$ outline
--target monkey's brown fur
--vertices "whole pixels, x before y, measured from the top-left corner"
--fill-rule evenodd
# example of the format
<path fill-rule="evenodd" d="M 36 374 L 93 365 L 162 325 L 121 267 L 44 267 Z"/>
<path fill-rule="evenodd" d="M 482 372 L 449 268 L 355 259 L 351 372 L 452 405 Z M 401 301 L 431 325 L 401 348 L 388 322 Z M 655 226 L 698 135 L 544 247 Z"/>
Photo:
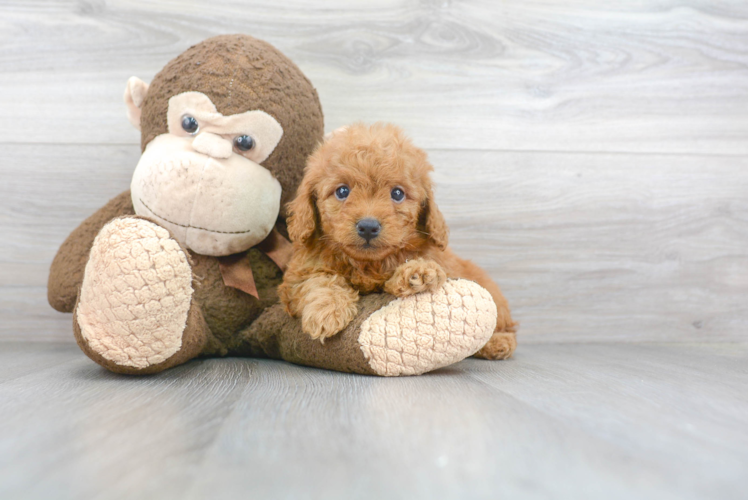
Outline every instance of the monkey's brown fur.
<path fill-rule="evenodd" d="M 168 131 L 166 119 L 169 98 L 181 92 L 198 91 L 209 96 L 219 111 L 227 115 L 259 108 L 272 115 L 283 126 L 283 137 L 269 158 L 262 163 L 282 183 L 282 199 L 290 198 L 298 187 L 306 159 L 322 137 L 324 129 L 322 111 L 316 91 L 310 82 L 292 62 L 270 44 L 246 35 L 228 35 L 211 38 L 192 47 L 171 61 L 154 77 L 142 106 L 141 127 L 142 149 L 157 136 Z M 271 306 L 277 303 L 276 287 L 281 281 L 282 272 L 272 260 L 255 248 L 250 248 L 244 257 L 251 263 L 260 299 L 224 285 L 217 259 L 186 250 L 193 270 L 195 292 L 181 352 L 165 363 L 142 370 L 119 366 L 102 358 L 88 348 L 74 319 L 76 337 L 84 352 L 95 361 L 110 370 L 125 373 L 148 373 L 160 371 L 199 354 L 221 354 L 250 350 L 256 355 L 282 354 L 278 347 L 269 348 L 271 353 L 264 353 L 257 340 L 245 333 L 262 314 L 263 328 L 270 331 L 272 323 L 282 324 L 284 313 L 280 309 L 274 312 Z M 60 312 L 73 312 L 77 302 L 86 264 L 95 238 L 103 226 L 116 217 L 135 215 L 129 192 L 125 191 L 110 201 L 73 231 L 61 246 L 51 266 L 48 284 L 48 301 Z M 284 215 L 281 211 L 276 228 L 286 234 Z M 266 342 L 279 342 L 274 338 Z"/>
<path fill-rule="evenodd" d="M 503 359 L 511 356 L 516 346 L 515 326 L 506 301 L 499 288 L 485 272 L 472 262 L 459 258 L 448 247 L 448 227 L 435 202 L 429 172 L 433 170 L 424 151 L 418 148 L 395 126 L 379 124 L 371 126 L 356 124 L 333 134 L 309 159 L 297 196 L 289 206 L 288 230 L 294 245 L 294 255 L 278 294 L 290 315 L 301 317 L 304 330 L 314 338 L 324 339 L 337 333 L 355 317 L 358 293 L 385 292 L 401 297 L 439 288 L 447 278 L 465 278 L 476 282 L 488 290 L 496 303 L 499 313 L 495 335 L 476 356 L 491 359 Z M 355 225 L 364 218 L 373 218 L 381 223 L 381 232 L 368 243 L 359 235 Z M 335 191 L 341 184 L 349 187 L 350 195 L 343 201 L 336 198 Z M 393 202 L 390 191 L 397 187 L 402 188 L 406 196 L 402 202 Z"/>
<path fill-rule="evenodd" d="M 282 187 L 281 207 L 291 199 L 301 179 L 302 169 L 294 166 L 303 165 L 324 132 L 322 112 L 316 90 L 295 64 L 267 42 L 249 36 L 225 35 L 215 37 L 191 47 L 171 61 L 154 77 L 142 106 L 141 129 L 141 145 L 142 149 L 157 136 L 167 132 L 167 114 L 169 97 L 192 90 L 207 95 L 223 115 L 237 114 L 248 110 L 261 109 L 275 118 L 283 128 L 283 137 L 271 155 L 261 164 L 279 180 Z M 286 216 L 282 207 L 281 216 Z"/>

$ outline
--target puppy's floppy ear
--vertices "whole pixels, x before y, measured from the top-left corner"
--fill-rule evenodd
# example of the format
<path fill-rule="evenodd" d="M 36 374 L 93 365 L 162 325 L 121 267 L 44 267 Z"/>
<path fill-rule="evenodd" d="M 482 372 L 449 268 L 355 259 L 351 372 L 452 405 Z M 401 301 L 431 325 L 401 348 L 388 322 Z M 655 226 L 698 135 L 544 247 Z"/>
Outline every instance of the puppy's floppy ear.
<path fill-rule="evenodd" d="M 421 205 L 421 212 L 419 218 L 419 225 L 420 229 L 439 249 L 444 250 L 448 244 L 448 234 L 449 230 L 445 220 L 442 214 L 434 201 L 434 196 L 430 185 L 427 190 L 427 197 Z"/>
<path fill-rule="evenodd" d="M 315 204 L 316 200 L 310 176 L 306 175 L 298 189 L 296 198 L 287 205 L 289 214 L 287 225 L 289 236 L 293 242 L 306 243 L 311 239 L 316 230 L 318 217 Z"/>

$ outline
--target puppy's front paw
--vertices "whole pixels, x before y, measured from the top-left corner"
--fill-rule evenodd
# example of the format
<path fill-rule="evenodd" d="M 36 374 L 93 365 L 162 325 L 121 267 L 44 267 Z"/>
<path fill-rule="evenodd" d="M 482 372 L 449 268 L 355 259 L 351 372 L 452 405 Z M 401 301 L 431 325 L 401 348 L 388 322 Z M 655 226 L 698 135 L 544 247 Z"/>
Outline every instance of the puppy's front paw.
<path fill-rule="evenodd" d="M 356 301 L 358 297 L 351 294 L 335 293 L 331 291 L 323 295 L 327 297 L 318 297 L 306 305 L 303 310 L 301 316 L 302 329 L 314 339 L 318 339 L 323 343 L 326 338 L 331 337 L 341 331 L 350 323 L 357 313 Z"/>
<path fill-rule="evenodd" d="M 434 261 L 420 258 L 406 262 L 397 268 L 394 274 L 385 284 L 385 291 L 399 297 L 404 297 L 418 293 L 428 291 L 436 291 L 445 283 L 447 278 L 446 273 L 442 267 Z"/>

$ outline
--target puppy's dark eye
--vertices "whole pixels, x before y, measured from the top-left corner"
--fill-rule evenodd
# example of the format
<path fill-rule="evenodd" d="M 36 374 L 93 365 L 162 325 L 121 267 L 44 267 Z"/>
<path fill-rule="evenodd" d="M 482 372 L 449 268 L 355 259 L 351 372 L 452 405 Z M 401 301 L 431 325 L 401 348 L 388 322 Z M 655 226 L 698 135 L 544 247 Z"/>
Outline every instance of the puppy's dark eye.
<path fill-rule="evenodd" d="M 345 185 L 340 185 L 335 191 L 335 197 L 339 200 L 345 200 L 349 195 L 350 191 L 349 187 Z"/>
<path fill-rule="evenodd" d="M 197 120 L 193 117 L 189 115 L 185 115 L 182 119 L 181 125 L 184 130 L 188 133 L 193 134 L 197 132 L 199 127 Z"/>
<path fill-rule="evenodd" d="M 251 150 L 254 146 L 255 142 L 252 137 L 247 135 L 243 135 L 235 138 L 234 140 L 234 144 L 236 148 L 242 151 L 247 151 Z"/>
<path fill-rule="evenodd" d="M 401 188 L 397 187 L 391 190 L 391 199 L 397 203 L 402 202 L 405 198 L 405 194 L 404 192 Z"/>

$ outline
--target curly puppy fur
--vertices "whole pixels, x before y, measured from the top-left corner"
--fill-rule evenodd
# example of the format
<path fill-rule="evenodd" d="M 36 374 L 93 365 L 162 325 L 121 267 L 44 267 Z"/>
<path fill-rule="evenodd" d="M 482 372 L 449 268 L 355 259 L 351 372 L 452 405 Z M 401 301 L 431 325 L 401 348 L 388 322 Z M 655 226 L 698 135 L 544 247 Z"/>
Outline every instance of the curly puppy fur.
<path fill-rule="evenodd" d="M 448 227 L 435 202 L 429 173 L 433 170 L 424 151 L 414 146 L 398 127 L 387 124 L 355 125 L 334 131 L 309 159 L 297 196 L 288 206 L 288 231 L 294 246 L 294 254 L 279 290 L 281 300 L 290 314 L 301 318 L 303 330 L 322 341 L 343 329 L 356 315 L 358 294 L 384 291 L 400 297 L 438 288 L 449 278 L 463 278 L 475 281 L 490 292 L 498 308 L 497 332 L 475 356 L 490 359 L 504 359 L 511 356 L 516 346 L 515 326 L 506 301 L 499 288 L 484 271 L 471 262 L 458 257 L 448 247 Z M 361 228 L 363 220 L 372 221 L 373 228 Z"/>

